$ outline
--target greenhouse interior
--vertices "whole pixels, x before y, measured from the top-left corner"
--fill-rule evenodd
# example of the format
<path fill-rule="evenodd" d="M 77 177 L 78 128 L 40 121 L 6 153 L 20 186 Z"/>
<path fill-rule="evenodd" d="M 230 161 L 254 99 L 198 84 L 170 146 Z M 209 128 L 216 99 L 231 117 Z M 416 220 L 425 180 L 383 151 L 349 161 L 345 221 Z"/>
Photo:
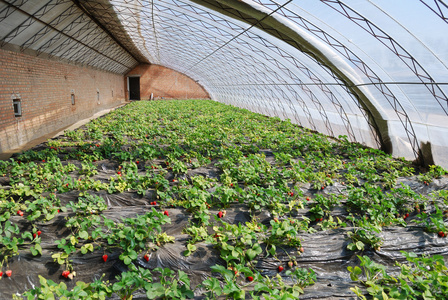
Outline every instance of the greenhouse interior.
<path fill-rule="evenodd" d="M 437 0 L 0 0 L 0 299 L 337 299 L 448 299 L 448 1 Z"/>

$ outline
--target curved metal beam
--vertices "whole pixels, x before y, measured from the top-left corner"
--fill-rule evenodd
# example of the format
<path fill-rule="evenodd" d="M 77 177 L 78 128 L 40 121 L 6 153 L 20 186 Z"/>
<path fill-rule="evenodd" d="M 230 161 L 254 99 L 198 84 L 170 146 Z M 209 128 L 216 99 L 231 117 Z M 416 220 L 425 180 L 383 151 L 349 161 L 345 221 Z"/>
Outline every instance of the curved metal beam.
<path fill-rule="evenodd" d="M 355 78 L 348 72 L 340 67 L 341 62 L 338 62 L 336 58 L 331 56 L 325 51 L 324 47 L 319 47 L 318 43 L 313 42 L 303 34 L 281 22 L 273 16 L 268 16 L 270 11 L 259 9 L 241 0 L 190 0 L 196 3 L 214 10 L 233 18 L 237 18 L 266 32 L 278 38 L 310 56 L 320 64 L 328 68 L 340 80 L 344 83 L 346 88 L 358 99 L 359 103 L 367 113 L 370 123 L 379 139 L 381 149 L 388 153 L 392 153 L 392 146 L 387 121 L 382 115 L 371 99 L 365 93 L 362 86 L 358 86 Z M 348 65 L 344 68 L 351 69 Z"/>

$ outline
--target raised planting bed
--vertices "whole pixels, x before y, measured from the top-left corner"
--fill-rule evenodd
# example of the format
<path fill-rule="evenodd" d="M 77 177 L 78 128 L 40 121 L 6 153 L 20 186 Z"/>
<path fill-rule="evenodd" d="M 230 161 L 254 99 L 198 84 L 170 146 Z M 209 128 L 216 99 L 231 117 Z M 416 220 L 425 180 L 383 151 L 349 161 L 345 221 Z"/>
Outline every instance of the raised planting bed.
<path fill-rule="evenodd" d="M 135 102 L 5 161 L 0 161 L 0 258 L 1 268 L 0 291 L 1 299 L 147 299 L 365 299 L 446 299 L 448 284 L 446 263 L 447 251 L 448 180 L 445 170 L 434 165 L 423 171 L 403 159 L 395 159 L 379 151 L 348 142 L 345 136 L 338 140 L 311 132 L 291 123 L 211 101 L 181 101 Z"/>

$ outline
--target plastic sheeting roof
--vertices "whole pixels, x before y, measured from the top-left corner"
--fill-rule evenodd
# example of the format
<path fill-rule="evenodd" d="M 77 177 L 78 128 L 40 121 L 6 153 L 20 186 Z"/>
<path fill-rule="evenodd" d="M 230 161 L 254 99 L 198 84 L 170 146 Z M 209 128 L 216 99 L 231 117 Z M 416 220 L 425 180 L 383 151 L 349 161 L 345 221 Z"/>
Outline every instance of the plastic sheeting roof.
<path fill-rule="evenodd" d="M 288 118 L 299 124 L 332 136 L 347 135 L 350 140 L 391 151 L 394 155 L 414 159 L 422 152 L 426 163 L 436 163 L 448 168 L 448 35 L 448 2 L 444 0 L 319 0 L 253 0 L 176 0 L 12 1 L 0 0 L 0 38 L 3 46 L 18 47 L 22 50 L 31 50 L 123 74 L 129 71 L 139 62 L 148 62 L 172 68 L 197 80 L 210 94 L 214 100 L 245 108 L 268 115 Z"/>

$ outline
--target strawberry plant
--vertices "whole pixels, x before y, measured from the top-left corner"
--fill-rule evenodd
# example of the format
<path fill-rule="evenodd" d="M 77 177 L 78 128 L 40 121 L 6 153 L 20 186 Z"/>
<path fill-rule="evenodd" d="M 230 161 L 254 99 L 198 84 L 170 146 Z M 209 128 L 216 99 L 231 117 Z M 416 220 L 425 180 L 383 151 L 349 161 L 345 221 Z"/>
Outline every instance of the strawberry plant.
<path fill-rule="evenodd" d="M 354 268 L 350 266 L 348 268 L 352 280 L 359 282 L 367 287 L 367 292 L 375 299 L 445 299 L 448 290 L 447 286 L 448 280 L 448 270 L 445 265 L 444 258 L 439 255 L 418 257 L 415 253 L 401 251 L 407 261 L 406 263 L 396 263 L 400 270 L 399 276 L 393 277 L 387 271 L 386 266 L 373 262 L 368 256 L 358 257 L 361 262 L 360 267 L 356 266 Z M 360 299 L 367 299 L 359 288 L 350 288 Z"/>
<path fill-rule="evenodd" d="M 438 239 L 446 236 L 445 221 L 448 215 L 448 194 L 443 191 L 434 192 L 427 197 L 420 194 L 422 186 L 396 183 L 419 180 L 428 185 L 430 181 L 446 174 L 439 167 L 430 167 L 429 172 L 416 175 L 411 163 L 387 155 L 381 151 L 350 143 L 343 135 L 339 140 L 315 133 L 278 118 L 270 118 L 244 110 L 207 101 L 134 102 L 80 128 L 39 146 L 39 150 L 27 151 L 6 162 L 0 162 L 0 175 L 5 186 L 0 189 L 0 218 L 2 233 L 1 256 L 7 266 L 10 257 L 29 250 L 34 255 L 41 254 L 39 227 L 55 221 L 58 212 L 69 210 L 57 221 L 68 230 L 56 241 L 48 241 L 55 251 L 51 257 L 62 266 L 58 273 L 63 284 L 43 280 L 41 289 L 35 285 L 33 297 L 99 299 L 114 297 L 129 299 L 143 293 L 149 298 L 184 299 L 192 296 L 188 275 L 169 269 L 145 270 L 136 268 L 137 263 L 148 268 L 153 265 L 154 251 L 168 243 L 184 243 L 179 247 L 188 260 L 194 260 L 198 244 L 214 247 L 224 264 L 205 271 L 208 277 L 195 292 L 210 298 L 297 299 L 315 279 L 313 271 L 296 267 L 303 250 L 301 234 L 348 226 L 348 248 L 356 252 L 382 246 L 381 229 L 387 226 L 406 226 L 410 219 L 415 221 Z M 110 283 L 103 281 L 80 283 L 73 289 L 67 288 L 64 282 L 77 279 L 73 257 L 87 259 L 94 252 L 101 265 L 109 264 L 112 257 L 118 256 L 128 270 Z M 105 217 L 108 206 L 94 191 L 105 191 L 112 194 L 111 200 L 121 192 L 144 204 L 141 214 L 116 220 Z M 183 231 L 189 239 L 175 239 L 161 229 L 171 216 L 188 222 Z M 380 298 L 379 289 L 392 298 L 391 290 L 383 284 L 396 284 L 370 275 L 372 296 Z M 271 260 L 275 276 L 269 276 L 258 266 L 266 259 Z M 364 270 L 353 268 L 359 279 Z M 17 232 L 14 223 L 27 230 Z M 61 205 L 61 199 L 69 199 L 66 206 Z M 380 270 L 375 269 L 379 277 L 386 278 Z M 409 226 L 409 232 L 421 229 Z M 399 297 L 412 299 L 407 293 Z M 412 289 L 417 281 L 414 276 Z"/>
<path fill-rule="evenodd" d="M 420 182 L 427 184 L 431 183 L 435 178 L 439 178 L 444 175 L 448 173 L 448 172 L 439 166 L 431 165 L 429 167 L 429 171 L 425 173 L 418 175 L 418 178 Z"/>

